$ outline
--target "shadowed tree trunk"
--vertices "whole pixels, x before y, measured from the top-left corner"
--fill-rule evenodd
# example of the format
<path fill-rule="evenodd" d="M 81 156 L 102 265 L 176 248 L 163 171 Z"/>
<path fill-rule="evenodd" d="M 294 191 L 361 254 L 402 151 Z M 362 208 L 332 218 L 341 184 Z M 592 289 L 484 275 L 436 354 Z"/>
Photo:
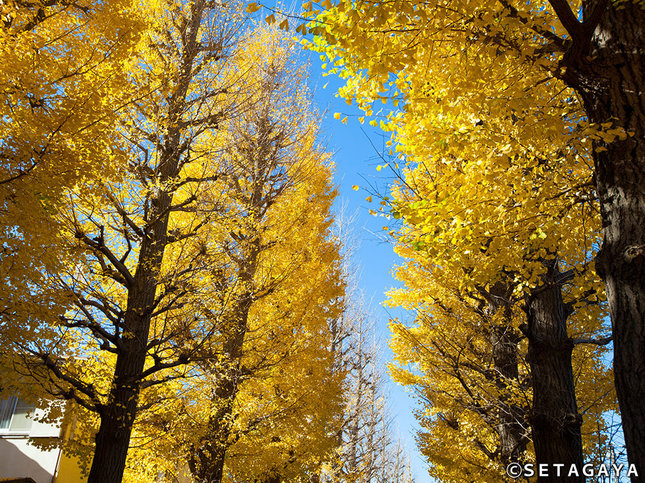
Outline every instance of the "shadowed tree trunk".
<path fill-rule="evenodd" d="M 89 483 L 105 483 L 120 482 L 123 476 L 133 423 L 137 412 L 137 407 L 147 350 L 149 332 L 164 251 L 168 243 L 168 223 L 174 189 L 159 189 L 151 195 L 145 218 L 148 222 L 144 229 L 136 271 L 128 284 L 127 306 L 124 318 L 121 345 L 117 357 L 114 375 L 107 403 L 99 408 L 100 426 L 95 439 L 95 452 L 88 480 Z M 177 176 L 183 151 L 180 147 L 182 128 L 178 125 L 186 104 L 186 97 L 193 74 L 193 63 L 198 53 L 197 36 L 205 5 L 205 0 L 198 0 L 192 6 L 190 20 L 185 29 L 180 73 L 176 81 L 176 88 L 168 103 L 168 122 L 166 135 L 160 150 L 160 160 L 154 174 L 160 186 L 167 185 L 168 181 Z M 92 242 L 85 234 L 77 233 L 77 237 L 92 247 Z"/>
<path fill-rule="evenodd" d="M 497 387 L 500 391 L 500 398 L 496 416 L 498 423 L 495 428 L 499 436 L 499 458 L 503 465 L 519 460 L 521 455 L 525 452 L 528 438 L 524 423 L 526 415 L 524 409 L 513 403 L 508 394 L 509 381 L 517 381 L 519 377 L 518 362 L 518 344 L 520 336 L 512 324 L 512 304 L 510 300 L 513 289 L 504 283 L 499 282 L 491 288 L 489 293 L 483 294 L 488 304 L 486 314 L 491 317 L 499 311 L 503 311 L 503 317 L 502 322 L 491 326 L 490 340 Z"/>
<path fill-rule="evenodd" d="M 558 14 L 574 42 L 562 62 L 566 70 L 561 77 L 581 95 L 589 121 L 600 124 L 610 122 L 613 127 L 623 128 L 630 136 L 610 142 L 596 141 L 594 148 L 595 173 L 603 226 L 603 246 L 597 258 L 596 269 L 605 282 L 613 328 L 615 380 L 629 462 L 636 465 L 639 475 L 645 475 L 645 412 L 642 405 L 645 397 L 645 93 L 645 7 L 637 1 L 613 2 L 583 1 L 584 23 L 580 24 L 573 15 L 567 14 L 568 5 L 563 0 L 550 2 L 562 9 Z M 641 477 L 633 477 L 632 481 L 641 481 Z"/>
<path fill-rule="evenodd" d="M 525 452 L 528 440 L 524 424 L 525 414 L 522 408 L 513 403 L 506 390 L 509 380 L 517 381 L 519 375 L 518 371 L 517 350 L 518 338 L 511 325 L 505 326 L 493 326 L 490 337 L 495 370 L 497 374 L 497 385 L 501 392 L 500 403 L 497 416 L 499 421 L 496 427 L 499 437 L 500 462 L 505 465 L 511 462 L 519 460 L 521 455 Z"/>
<path fill-rule="evenodd" d="M 196 481 L 206 483 L 220 483 L 223 477 L 226 453 L 231 444 L 231 427 L 234 422 L 233 408 L 238 394 L 240 381 L 243 375 L 241 365 L 242 351 L 247 330 L 249 313 L 254 299 L 254 294 L 250 289 L 239 296 L 236 306 L 232 309 L 233 319 L 223 322 L 226 329 L 223 333 L 225 341 L 223 348 L 224 361 L 223 366 L 217 373 L 217 383 L 213 391 L 212 402 L 217 408 L 213 415 L 209 418 L 207 431 L 198 448 L 193 448 L 193 454 L 189 462 L 190 469 Z M 250 249 L 241 259 L 239 278 L 243 285 L 251 287 L 256 269 L 259 253 L 259 240 L 255 239 L 251 243 Z"/>
<path fill-rule="evenodd" d="M 556 260 L 545 261 L 547 272 L 543 277 L 543 285 L 534 289 L 527 297 L 526 304 L 527 321 L 526 334 L 529 342 L 527 358 L 530 367 L 533 392 L 533 402 L 530 420 L 537 464 L 545 463 L 549 464 L 549 477 L 539 477 L 539 481 L 557 482 L 562 481 L 578 482 L 585 481 L 584 476 L 567 478 L 563 476 L 558 476 L 554 464 L 563 464 L 566 475 L 571 465 L 575 465 L 581 472 L 583 460 L 581 430 L 582 416 L 578 413 L 571 357 L 574 345 L 567 335 L 567 308 L 563 302 L 561 288 L 561 279 Z"/>

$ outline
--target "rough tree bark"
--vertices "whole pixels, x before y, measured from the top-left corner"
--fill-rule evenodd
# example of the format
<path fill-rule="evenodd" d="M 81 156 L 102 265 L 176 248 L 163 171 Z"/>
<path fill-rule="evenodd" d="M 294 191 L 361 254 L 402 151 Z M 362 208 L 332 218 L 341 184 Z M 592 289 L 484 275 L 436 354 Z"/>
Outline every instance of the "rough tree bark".
<path fill-rule="evenodd" d="M 122 346 L 118 353 L 113 380 L 107 403 L 99 408 L 100 426 L 95 439 L 95 452 L 88 480 L 89 483 L 114 483 L 122 481 L 132 428 L 137 411 L 137 407 L 147 349 L 150 324 L 164 251 L 168 243 L 168 222 L 173 195 L 173 189 L 161 189 L 152 193 L 146 218 L 147 222 L 141 243 L 137 269 L 129 287 L 121 340 Z M 166 186 L 168 181 L 177 175 L 183 153 L 180 148 L 181 130 L 178 122 L 185 108 L 186 97 L 193 72 L 193 64 L 199 49 L 197 37 L 206 1 L 198 0 L 192 6 L 190 21 L 186 28 L 180 69 L 175 90 L 168 104 L 168 120 L 166 136 L 161 147 L 160 160 L 156 173 L 160 186 Z"/>
<path fill-rule="evenodd" d="M 583 2 L 584 22 L 578 22 L 565 1 L 551 0 L 552 5 L 573 40 L 571 47 L 563 59 L 563 79 L 581 95 L 589 121 L 597 123 L 610 122 L 630 133 L 629 138 L 608 143 L 597 142 L 594 151 L 595 174 L 603 224 L 603 244 L 596 263 L 597 272 L 605 281 L 613 328 L 615 380 L 629 462 L 635 465 L 639 475 L 645 474 L 645 412 L 642 405 L 645 399 L 645 123 L 645 5 L 634 0 L 621 2 L 590 0 Z M 642 476 L 631 479 L 641 481 Z"/>
<path fill-rule="evenodd" d="M 529 342 L 527 358 L 530 367 L 533 393 L 533 403 L 530 418 L 536 462 L 549 464 L 549 477 L 539 477 L 537 481 L 552 482 L 568 481 L 573 482 L 585 481 L 584 476 L 567 478 L 563 476 L 558 476 L 554 464 L 563 464 L 566 473 L 573 464 L 581 471 L 583 460 L 581 430 L 582 416 L 578 413 L 571 356 L 574 345 L 572 340 L 568 337 L 566 324 L 568 312 L 562 298 L 561 285 L 561 278 L 556 260 L 545 261 L 547 271 L 543 278 L 543 285 L 533 290 L 526 298 L 527 323 L 524 329 Z"/>
<path fill-rule="evenodd" d="M 501 396 L 497 417 L 499 422 L 496 427 L 499 437 L 499 453 L 500 461 L 505 465 L 511 462 L 518 461 L 526 449 L 528 438 L 523 424 L 525 417 L 524 410 L 515 404 L 505 395 Z M 496 326 L 492 328 L 490 338 L 492 346 L 494 366 L 498 377 L 497 385 L 503 394 L 508 385 L 508 381 L 517 380 L 519 376 L 517 357 L 518 338 L 510 326 Z"/>
<path fill-rule="evenodd" d="M 494 285 L 486 296 L 488 305 L 486 312 L 488 316 L 492 316 L 499 311 L 503 311 L 502 323 L 492 325 L 489 339 L 491 344 L 494 367 L 496 374 L 496 383 L 501 395 L 497 412 L 497 421 L 496 430 L 499 436 L 499 456 L 501 463 L 505 465 L 519 460 L 521 455 L 525 452 L 528 441 L 524 423 L 526 416 L 523 409 L 508 399 L 507 390 L 510 381 L 517 381 L 519 377 L 518 360 L 518 343 L 520 339 L 512 325 L 512 306 L 510 300 L 513 289 L 501 282 Z"/>

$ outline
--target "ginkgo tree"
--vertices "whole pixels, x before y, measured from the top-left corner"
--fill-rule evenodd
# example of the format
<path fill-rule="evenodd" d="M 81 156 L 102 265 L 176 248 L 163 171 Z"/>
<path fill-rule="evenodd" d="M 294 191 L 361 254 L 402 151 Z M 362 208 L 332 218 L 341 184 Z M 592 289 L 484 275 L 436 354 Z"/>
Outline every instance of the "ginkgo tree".
<path fill-rule="evenodd" d="M 644 339 L 639 333 L 645 289 L 642 271 L 644 235 L 640 221 L 643 217 L 643 110 L 641 101 L 643 62 L 642 28 L 644 11 L 641 1 L 585 1 L 513 2 L 492 0 L 484 2 L 341 2 L 321 13 L 311 27 L 318 38 L 320 49 L 329 53 L 330 69 L 339 69 L 348 82 L 341 94 L 358 101 L 370 114 L 374 100 L 405 100 L 406 111 L 432 107 L 446 117 L 458 114 L 462 107 L 476 110 L 468 127 L 442 138 L 451 141 L 479 125 L 488 130 L 502 148 L 518 149 L 508 129 L 497 129 L 500 122 L 536 132 L 534 143 L 522 143 L 522 150 L 546 144 L 550 133 L 569 134 L 573 142 L 584 145 L 591 155 L 602 220 L 603 246 L 596 258 L 596 270 L 606 283 L 609 309 L 613 323 L 615 351 L 614 368 L 629 457 L 642 473 L 645 466 L 645 423 L 640 406 L 645 390 L 641 376 Z M 540 93 L 545 86 L 564 92 L 569 88 L 571 109 L 548 110 Z M 409 129 L 424 132 L 423 123 L 408 122 Z M 497 63 L 486 66 L 477 61 L 481 54 Z M 492 109 L 490 100 L 508 100 Z M 432 150 L 438 146 L 427 142 L 421 149 Z M 567 176 L 567 171 L 556 171 L 553 176 Z M 517 71 L 529 74 L 517 80 Z M 524 83 L 524 91 L 512 87 Z M 502 73 L 495 65 L 506 67 Z"/>
<path fill-rule="evenodd" d="M 389 303 L 414 311 L 416 317 L 412 328 L 396 321 L 392 326 L 393 336 L 392 345 L 398 366 L 392 368 L 394 379 L 416 389 L 421 401 L 420 423 L 424 429 L 420 436 L 420 449 L 431 464 L 431 474 L 443 481 L 498 481 L 503 478 L 505 465 L 513 461 L 523 463 L 533 460 L 533 450 L 542 447 L 572 449 L 584 455 L 586 461 L 600 462 L 608 447 L 599 444 L 591 428 L 607 435 L 603 412 L 614 407 L 611 376 L 602 363 L 603 351 L 587 345 L 578 345 L 584 340 L 590 342 L 599 327 L 599 320 L 591 313 L 579 312 L 568 318 L 568 333 L 573 353 L 561 350 L 575 376 L 574 412 L 554 413 L 569 418 L 569 423 L 547 420 L 541 435 L 531 430 L 541 422 L 536 420 L 541 414 L 552 415 L 553 406 L 542 406 L 556 384 L 552 382 L 541 402 L 532 398 L 532 379 L 538 379 L 539 361 L 529 359 L 526 348 L 532 345 L 521 332 L 529 330 L 526 313 L 520 308 L 523 298 L 515 299 L 503 282 L 470 293 L 459 288 L 464 272 L 446 270 L 409 244 L 401 240 L 396 251 L 410 261 L 397 269 L 397 277 L 405 283 L 405 288 L 393 292 Z M 538 455 L 538 462 L 550 461 L 543 455 Z M 558 440 L 566 434 L 574 441 Z M 540 440 L 550 434 L 552 441 Z M 562 455 L 557 461 L 568 461 Z M 564 395 L 571 393 L 559 390 Z"/>
<path fill-rule="evenodd" d="M 427 306 L 429 317 L 438 317 L 437 308 L 453 306 L 446 299 L 450 293 L 457 301 L 470 299 L 479 312 L 478 319 L 486 321 L 480 328 L 489 341 L 494 370 L 508 379 L 517 379 L 517 344 L 523 335 L 528 339 L 527 357 L 533 389 L 532 417 L 519 425 L 530 425 L 538 462 L 582 463 L 582 446 L 571 359 L 574 339 L 567 336 L 567 318 L 581 306 L 602 293 L 588 265 L 587 247 L 594 245 L 594 204 L 576 202 L 580 194 L 568 196 L 568 182 L 576 182 L 584 198 L 589 172 L 584 163 L 574 164 L 578 159 L 564 155 L 560 160 L 550 155 L 551 166 L 534 160 L 535 165 L 523 165 L 521 156 L 509 157 L 507 167 L 503 168 L 504 151 L 492 156 L 477 151 L 487 142 L 488 131 L 476 127 L 470 138 L 479 142 L 456 144 L 455 149 L 446 148 L 446 156 L 437 156 L 406 172 L 401 188 L 394 189 L 394 215 L 403 219 L 407 229 L 398 235 L 401 242 L 417 250 L 419 263 L 428 271 L 429 285 L 424 293 L 445 292 L 443 296 L 435 295 L 437 306 Z M 519 426 L 515 432 L 500 431 L 501 461 L 515 456 L 513 448 L 527 436 Z M 566 184 L 556 179 L 547 184 L 542 180 L 558 166 L 571 166 Z M 594 310 L 585 315 L 590 333 L 600 329 L 601 312 Z M 443 120 L 444 132 L 452 132 L 459 127 L 460 118 Z M 471 308 L 471 316 L 459 316 L 467 328 L 478 311 Z M 526 305 L 524 318 L 515 313 L 520 303 Z M 453 309 L 442 308 L 443 317 L 451 318 Z M 557 148 L 553 143 L 549 148 L 566 153 L 566 145 Z M 501 411 L 500 418 L 513 412 L 509 407 Z M 406 153 L 410 159 L 416 159 L 416 153 L 411 149 Z M 414 138 L 402 133 L 401 139 L 417 142 Z M 563 298 L 561 287 L 572 284 Z M 563 264 L 566 269 L 562 274 L 557 267 Z M 513 443 L 508 446 L 504 440 L 507 436 Z M 515 347 L 510 355 L 505 352 Z"/>
<path fill-rule="evenodd" d="M 32 312 L 23 323 L 36 327 L 36 338 L 13 337 L 16 353 L 33 375 L 47 374 L 50 392 L 71 400 L 98 415 L 100 422 L 89 481 L 120 481 L 141 390 L 176 376 L 162 373 L 189 360 L 190 348 L 185 349 L 170 335 L 185 334 L 185 328 L 169 327 L 160 340 L 149 340 L 151 321 L 181 303 L 182 284 L 205 268 L 198 264 L 166 274 L 161 271 L 165 247 L 191 237 L 200 228 L 189 218 L 169 224 L 171 212 L 187 210 L 207 181 L 201 177 L 177 179 L 184 166 L 205 155 L 209 147 L 198 148 L 195 142 L 215 129 L 224 110 L 231 116 L 239 99 L 235 94 L 236 74 L 224 73 L 222 65 L 230 54 L 239 21 L 233 14 L 226 23 L 204 1 L 162 8 L 154 3 L 138 13 L 147 16 L 148 25 L 138 44 L 138 56 L 131 52 L 133 69 L 128 74 L 127 86 L 146 94 L 131 100 L 111 126 L 117 135 L 108 137 L 108 152 L 113 153 L 111 170 L 68 190 L 53 222 L 60 235 L 56 248 L 66 255 L 63 266 L 49 271 L 39 291 L 52 294 L 62 303 L 48 313 Z M 221 95 L 227 88 L 231 91 L 225 101 Z M 146 358 L 151 356 L 153 363 L 146 366 Z M 102 102 L 112 102 L 108 95 Z"/>
<path fill-rule="evenodd" d="M 337 309 L 331 301 L 343 287 L 334 273 L 334 245 L 324 238 L 333 191 L 329 185 L 330 172 L 314 143 L 316 131 L 308 118 L 301 89 L 288 105 L 278 103 L 284 84 L 273 85 L 283 73 L 261 62 L 268 53 L 246 26 L 240 5 L 198 1 L 137 5 L 135 18 L 143 19 L 139 37 L 128 54 L 123 89 L 113 96 L 97 87 L 100 102 L 113 107 L 125 95 L 126 104 L 102 125 L 93 144 L 103 149 L 100 153 L 70 141 L 69 149 L 87 162 L 96 175 L 71 182 L 51 195 L 30 184 L 48 215 L 40 221 L 51 233 L 39 247 L 56 254 L 56 264 L 38 266 L 31 278 L 26 275 L 23 290 L 13 292 L 29 310 L 6 309 L 2 315 L 6 365 L 24 376 L 3 378 L 3 387 L 29 392 L 23 383 L 34 377 L 41 384 L 31 388 L 73 401 L 83 412 L 86 427 L 96 426 L 89 481 L 121 481 L 136 417 L 156 408 L 195 378 L 209 376 L 214 388 L 211 408 L 229 405 L 237 394 L 222 395 L 219 388 L 225 376 L 238 377 L 254 366 L 259 374 L 285 359 L 308 381 L 294 401 L 279 399 L 274 409 L 278 416 L 292 404 L 311 409 L 313 388 L 329 387 L 330 404 L 322 409 L 334 412 L 333 376 L 326 377 L 325 331 L 320 327 Z M 264 322 L 272 315 L 270 303 L 254 315 L 248 304 L 263 291 L 270 292 L 306 258 L 315 263 L 316 276 L 310 293 L 294 293 L 309 311 L 300 313 L 286 303 L 282 308 L 286 324 L 271 327 Z M 245 340 L 246 320 L 267 351 L 250 355 L 250 366 L 241 366 L 239 335 Z M 265 400 L 282 385 L 296 385 L 297 376 L 276 373 L 257 386 L 257 399 Z M 278 223 L 289 219 L 295 229 L 309 222 L 313 225 L 296 239 L 316 252 L 295 251 Z M 213 411 L 214 423 L 225 427 L 232 412 Z M 272 444 L 289 459 L 293 438 L 284 438 L 282 445 Z M 18 217 L 7 225 L 6 236 L 23 228 Z M 328 418 L 311 419 L 322 438 Z M 276 196 L 286 193 L 285 202 L 272 209 Z M 298 356 L 314 358 L 309 365 L 295 363 Z M 283 257 L 273 258 L 280 240 Z M 12 181 L 31 183 L 31 174 Z M 261 97 L 269 92 L 274 107 Z M 287 158 L 272 156 L 287 150 Z M 58 15 L 70 27 L 76 24 Z M 302 439 L 299 449 L 308 452 Z"/>
<path fill-rule="evenodd" d="M 586 178 L 591 174 L 584 163 L 572 164 L 577 158 L 551 156 L 551 165 L 539 161 L 523 166 L 521 156 L 509 157 L 506 169 L 499 166 L 501 160 L 478 151 L 486 145 L 488 133 L 476 126 L 470 138 L 479 142 L 457 144 L 459 150 L 446 146 L 446 156 L 434 156 L 403 172 L 399 186 L 394 188 L 393 215 L 404 220 L 404 228 L 398 233 L 399 253 L 412 260 L 398 271 L 398 277 L 406 283 L 406 288 L 393 294 L 391 303 L 417 311 L 417 326 L 409 331 L 399 324 L 394 324 L 394 347 L 401 363 L 423 362 L 422 376 L 397 371 L 398 380 L 418 386 L 428 406 L 424 424 L 435 429 L 433 437 L 425 438 L 424 451 L 436 465 L 437 475 L 458 481 L 474 471 L 482 478 L 490 479 L 504 471 L 497 465 L 530 458 L 526 445 L 532 441 L 537 461 L 581 465 L 584 452 L 580 423 L 602 425 L 601 413 L 613 404 L 606 384 L 590 395 L 574 391 L 574 373 L 579 373 L 577 385 L 598 377 L 591 360 L 601 365 L 602 351 L 574 347 L 584 342 L 607 344 L 602 325 L 602 309 L 593 301 L 603 293 L 588 264 L 597 221 L 591 196 L 585 195 Z M 467 466 L 459 465 L 441 449 L 457 434 L 468 444 Z M 545 183 L 542 178 L 559 165 L 569 166 L 567 184 Z M 458 117 L 434 120 L 446 127 L 438 132 L 452 133 L 460 128 L 448 124 L 460 121 Z M 568 185 L 575 180 L 581 191 L 570 198 Z M 417 154 L 403 142 L 400 148 L 412 160 Z M 553 144 L 548 148 L 565 153 L 567 147 Z M 413 143 L 417 139 L 401 135 L 400 139 Z M 564 263 L 567 270 L 561 274 L 557 266 Z M 590 422 L 581 416 L 596 413 Z M 587 361 L 583 371 L 577 360 Z M 608 382 L 606 371 L 599 371 Z"/>
<path fill-rule="evenodd" d="M 205 211 L 218 205 L 219 223 L 203 227 L 200 245 L 206 247 L 211 282 L 203 286 L 188 312 L 180 311 L 175 315 L 214 332 L 192 364 L 193 378 L 173 386 L 176 396 L 162 408 L 143 414 L 135 435 L 137 450 L 132 454 L 132 471 L 143 479 L 160 471 L 168 472 L 186 460 L 195 481 L 262 481 L 280 478 L 292 479 L 316 470 L 335 444 L 334 434 L 339 417 L 343 373 L 334 371 L 335 357 L 330 321 L 340 317 L 343 288 L 337 242 L 330 237 L 331 205 L 336 194 L 332 187 L 330 158 L 316 144 L 317 122 L 307 97 L 305 67 L 296 63 L 295 44 L 272 28 L 256 28 L 248 42 L 240 48 L 238 62 L 249 67 L 249 77 L 254 83 L 248 110 L 220 125 L 222 149 L 215 159 L 221 179 L 195 203 Z M 195 248 L 169 251 L 170 266 L 180 266 Z M 147 473 L 136 473 L 138 465 L 147 460 Z"/>
<path fill-rule="evenodd" d="M 413 2 L 341 4 L 319 15 L 312 31 L 317 34 L 318 49 L 326 51 L 330 68 L 349 80 L 340 95 L 356 100 L 369 116 L 376 110 L 375 101 L 405 102 L 403 111 L 384 120 L 382 126 L 395 132 L 403 154 L 414 153 L 413 162 L 429 165 L 429 177 L 434 176 L 439 156 L 447 163 L 489 176 L 488 182 L 497 182 L 498 173 L 517 167 L 524 170 L 527 194 L 542 185 L 533 182 L 531 162 L 544 168 L 544 189 L 560 184 L 555 200 L 567 195 L 587 199 L 584 188 L 590 179 L 601 184 L 598 176 L 567 180 L 572 168 L 589 162 L 590 143 L 599 148 L 592 153 L 596 160 L 609 147 L 634 142 L 632 126 L 637 121 L 627 117 L 615 123 L 591 115 L 561 80 L 566 71 L 559 63 L 560 55 L 571 46 L 549 5 L 529 4 L 518 6 L 505 2 L 486 2 L 478 4 L 417 4 Z M 600 2 L 594 15 L 585 7 L 587 26 L 576 33 L 583 38 L 592 34 L 599 20 L 620 16 L 631 10 L 637 19 L 642 13 L 639 7 L 629 4 L 624 11 L 612 4 Z M 560 236 L 543 232 L 551 247 L 545 245 L 546 254 L 561 256 Z M 523 270 L 530 282 L 547 268 L 536 271 L 528 263 Z M 456 219 L 457 240 L 467 234 L 469 228 Z M 608 214 L 608 206 L 600 188 L 602 214 Z M 481 169 L 477 162 L 492 164 L 493 169 Z M 509 201 L 524 203 L 510 191 Z M 557 15 L 563 15 L 562 2 L 558 3 Z M 540 227 L 525 223 L 523 228 L 536 229 Z M 462 251 L 461 260 L 474 252 Z M 536 191 L 529 199 L 541 199 Z M 558 167 L 558 159 L 567 161 Z M 638 52 L 637 42 L 631 52 Z M 494 282 L 498 272 L 488 282 Z"/>
<path fill-rule="evenodd" d="M 410 461 L 400 440 L 396 439 L 394 432 L 394 421 L 389 412 L 384 366 L 381 362 L 382 355 L 373 315 L 365 301 L 364 295 L 360 289 L 360 277 L 356 267 L 356 251 L 361 243 L 355 230 L 356 214 L 347 216 L 346 205 L 335 215 L 334 236 L 341 242 L 344 279 L 347 285 L 343 300 L 344 310 L 340 318 L 333 321 L 331 327 L 334 334 L 335 371 L 344 374 L 343 405 L 342 417 L 335 433 L 336 446 L 321 466 L 321 471 L 309 482 L 348 482 L 365 483 L 373 481 L 386 481 L 395 483 L 412 482 Z"/>
<path fill-rule="evenodd" d="M 227 170 L 236 181 L 230 190 L 234 208 L 243 216 L 229 231 L 224 251 L 230 259 L 224 263 L 234 270 L 225 296 L 233 301 L 220 314 L 222 330 L 221 357 L 214 365 L 210 361 L 202 368 L 215 381 L 210 402 L 212 413 L 189 461 L 198 481 L 221 481 L 226 454 L 229 453 L 227 468 L 240 479 L 263 478 L 292 478 L 313 462 L 312 455 L 324 455 L 334 443 L 331 437 L 339 408 L 341 374 L 333 374 L 332 336 L 327 323 L 340 315 L 342 286 L 337 245 L 329 237 L 331 203 L 334 198 L 327 156 L 316 147 L 317 126 L 306 98 L 306 69 L 294 65 L 293 43 L 282 39 L 283 46 L 274 46 L 280 36 L 272 29 L 273 36 L 255 37 L 248 64 L 258 66 L 255 77 L 261 79 L 252 111 L 239 117 L 226 128 L 231 137 L 232 150 L 226 153 Z"/>
<path fill-rule="evenodd" d="M 122 155 L 113 149 L 113 123 L 120 109 L 139 94 L 126 83 L 131 51 L 138 41 L 143 24 L 135 3 L 127 1 L 89 2 L 50 1 L 46 2 L 9 1 L 1 4 L 0 48 L 3 61 L 0 71 L 0 230 L 2 245 L 0 264 L 2 295 L 0 309 L 8 318 L 24 319 L 40 310 L 21 295 L 37 286 L 42 269 L 55 269 L 59 264 L 59 251 L 47 249 L 59 232 L 49 221 L 65 189 L 114 171 Z M 5 324 L 0 330 L 13 330 L 13 324 Z"/>
<path fill-rule="evenodd" d="M 367 483 L 373 481 L 388 481 L 399 483 L 414 481 L 411 475 L 410 462 L 399 440 L 395 440 L 393 428 L 394 424 L 389 412 L 385 386 L 385 375 L 380 362 L 379 347 L 369 314 L 360 300 L 351 300 L 352 305 L 348 307 L 340 326 L 345 328 L 345 335 L 339 348 L 343 354 L 341 360 L 347 371 L 344 416 L 337 435 L 339 443 L 334 456 L 328 463 L 322 475 L 322 481 Z"/>

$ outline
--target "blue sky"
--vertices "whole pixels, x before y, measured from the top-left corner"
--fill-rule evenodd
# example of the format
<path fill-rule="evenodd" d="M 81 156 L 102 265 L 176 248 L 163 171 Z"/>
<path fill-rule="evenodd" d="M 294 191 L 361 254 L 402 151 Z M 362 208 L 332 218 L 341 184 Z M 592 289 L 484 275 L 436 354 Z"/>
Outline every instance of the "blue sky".
<path fill-rule="evenodd" d="M 393 252 L 393 245 L 384 239 L 382 227 L 387 224 L 385 219 L 372 216 L 368 211 L 371 205 L 365 199 L 370 193 L 366 191 L 376 186 L 381 193 L 385 193 L 388 181 L 384 171 L 377 172 L 376 166 L 383 163 L 379 158 L 379 152 L 385 152 L 384 143 L 388 138 L 379 129 L 358 122 L 358 116 L 363 114 L 354 106 L 348 106 L 344 100 L 335 96 L 337 90 L 343 83 L 335 76 L 322 77 L 321 62 L 317 54 L 313 53 L 311 57 L 310 86 L 314 93 L 314 102 L 322 114 L 322 132 L 320 140 L 334 155 L 336 166 L 336 181 L 339 191 L 338 206 L 344 205 L 348 214 L 356 213 L 356 222 L 353 229 L 359 244 L 354 260 L 360 275 L 359 285 L 376 318 L 374 325 L 383 349 L 382 356 L 385 363 L 390 361 L 392 354 L 388 346 L 389 337 L 388 322 L 392 315 L 408 321 L 412 316 L 401 310 L 386 309 L 382 304 L 386 297 L 385 292 L 391 288 L 400 285 L 392 276 L 392 268 L 401 261 Z M 406 447 L 417 483 L 430 482 L 425 463 L 415 445 L 414 434 L 418 427 L 413 414 L 415 404 L 413 398 L 400 386 L 388 379 L 389 404 L 393 420 L 394 437 L 399 436 Z M 348 116 L 347 125 L 333 118 L 335 112 L 341 112 L 341 118 Z M 361 187 L 357 192 L 351 188 L 355 185 Z"/>

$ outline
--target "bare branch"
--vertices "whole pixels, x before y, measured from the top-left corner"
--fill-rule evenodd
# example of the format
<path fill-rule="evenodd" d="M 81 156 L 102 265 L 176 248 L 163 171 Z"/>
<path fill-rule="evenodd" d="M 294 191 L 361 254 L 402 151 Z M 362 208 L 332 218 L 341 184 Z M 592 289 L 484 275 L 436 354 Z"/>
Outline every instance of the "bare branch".
<path fill-rule="evenodd" d="M 598 339 L 586 339 L 582 338 L 574 339 L 570 339 L 571 343 L 575 346 L 575 345 L 586 344 L 591 344 L 600 346 L 604 346 L 609 344 L 613 339 L 612 335 L 607 337 Z"/>
<path fill-rule="evenodd" d="M 75 235 L 76 238 L 82 241 L 92 249 L 106 256 L 119 273 L 119 274 L 123 276 L 123 282 L 127 288 L 131 287 L 134 282 L 133 276 L 132 276 L 127 268 L 104 243 L 102 236 L 95 240 L 88 237 L 77 228 Z"/>

